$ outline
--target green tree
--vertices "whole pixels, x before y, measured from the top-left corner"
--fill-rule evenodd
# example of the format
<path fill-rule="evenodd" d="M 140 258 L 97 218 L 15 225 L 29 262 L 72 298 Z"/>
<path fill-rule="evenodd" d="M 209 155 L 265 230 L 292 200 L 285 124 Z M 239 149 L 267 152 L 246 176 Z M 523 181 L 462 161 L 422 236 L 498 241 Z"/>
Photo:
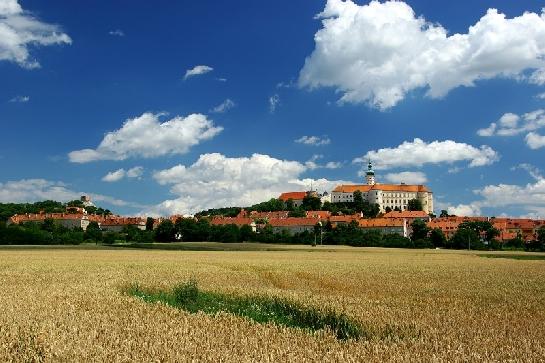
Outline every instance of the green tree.
<path fill-rule="evenodd" d="M 363 196 L 361 191 L 357 190 L 353 193 L 353 197 L 354 209 L 355 207 L 356 211 L 363 212 L 365 207 L 364 205 L 364 201 Z"/>
<path fill-rule="evenodd" d="M 307 193 L 307 194 L 303 199 L 302 204 L 302 208 L 307 211 L 312 210 L 316 211 L 321 209 L 321 201 L 319 197 L 314 196 L 309 193 Z"/>
<path fill-rule="evenodd" d="M 423 240 L 427 239 L 428 234 L 430 231 L 430 229 L 424 221 L 420 219 L 415 219 L 411 224 L 412 233 L 411 234 L 411 240 L 414 241 L 419 240 Z"/>
<path fill-rule="evenodd" d="M 291 198 L 286 201 L 286 207 L 285 207 L 287 211 L 293 211 L 294 209 L 295 208 L 293 198 L 292 200 Z"/>
<path fill-rule="evenodd" d="M 429 236 L 430 240 L 434 247 L 445 247 L 447 242 L 446 238 L 442 230 L 438 228 L 433 228 L 435 229 L 432 229 Z"/>
<path fill-rule="evenodd" d="M 447 211 L 448 210 L 441 210 L 440 217 L 442 218 L 449 217 L 449 215 Z"/>
<path fill-rule="evenodd" d="M 418 199 L 410 199 L 407 206 L 409 211 L 422 211 L 423 209 L 422 202 Z"/>
<path fill-rule="evenodd" d="M 254 233 L 251 226 L 249 225 L 242 225 L 240 228 L 240 240 L 243 242 L 247 241 L 251 241 L 253 239 Z"/>
<path fill-rule="evenodd" d="M 175 237 L 175 229 L 174 225 L 171 220 L 166 219 L 161 222 L 158 226 L 155 231 L 155 239 L 160 242 L 169 242 L 174 241 Z"/>
<path fill-rule="evenodd" d="M 541 244 L 545 244 L 545 225 L 542 225 L 537 231 L 537 241 L 541 243 Z"/>
<path fill-rule="evenodd" d="M 288 216 L 291 217 L 305 217 L 306 215 L 306 214 L 305 210 L 301 207 L 297 207 L 292 211 L 288 212 Z"/>
<path fill-rule="evenodd" d="M 102 232 L 97 222 L 95 221 L 91 221 L 87 227 L 83 237 L 87 240 L 91 240 L 97 242 L 103 241 L 102 240 Z"/>
<path fill-rule="evenodd" d="M 452 237 L 448 242 L 450 248 L 457 249 L 483 249 L 484 247 L 477 232 L 471 228 L 463 227 L 462 222 L 458 229 Z"/>
<path fill-rule="evenodd" d="M 146 222 L 146 231 L 151 231 L 153 230 L 154 220 L 152 217 L 147 217 Z"/>
<path fill-rule="evenodd" d="M 56 228 L 55 221 L 51 218 L 46 218 L 43 223 L 41 229 L 48 232 L 54 232 Z"/>

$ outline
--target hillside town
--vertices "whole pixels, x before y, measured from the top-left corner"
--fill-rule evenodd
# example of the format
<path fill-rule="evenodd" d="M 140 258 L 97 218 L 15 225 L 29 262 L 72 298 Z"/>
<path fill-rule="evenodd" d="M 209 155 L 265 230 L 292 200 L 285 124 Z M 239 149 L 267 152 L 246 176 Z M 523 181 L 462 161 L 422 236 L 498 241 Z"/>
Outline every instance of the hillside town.
<path fill-rule="evenodd" d="M 240 207 L 237 214 L 227 213 L 204 213 L 194 216 L 175 215 L 151 219 L 147 217 L 129 217 L 107 214 L 91 214 L 86 210 L 95 207 L 88 196 L 81 196 L 80 206 L 69 206 L 64 213 L 32 213 L 12 215 L 7 221 L 6 225 L 16 225 L 28 222 L 43 222 L 50 218 L 68 229 L 81 228 L 84 232 L 91 222 L 95 222 L 103 232 L 121 232 L 128 228 L 134 228 L 143 231 L 150 228 L 155 229 L 165 220 L 169 220 L 173 223 L 180 219 L 188 218 L 193 220 L 206 219 L 212 226 L 221 226 L 234 225 L 238 227 L 249 226 L 254 233 L 258 233 L 266 227 L 270 227 L 273 233 L 286 233 L 291 235 L 307 232 L 312 233 L 318 228 L 336 228 L 341 225 L 352 224 L 362 230 L 373 230 L 385 235 L 395 234 L 407 238 L 411 237 L 413 224 L 416 220 L 424 222 L 429 230 L 440 230 L 447 240 L 452 238 L 462 223 L 475 222 L 487 222 L 497 231 L 495 238 L 502 242 L 518 239 L 529 242 L 537 239 L 539 229 L 545 225 L 545 220 L 518 218 L 476 216 L 462 216 L 448 215 L 445 210 L 437 217 L 433 212 L 433 193 L 426 185 L 392 184 L 378 184 L 370 161 L 365 176 L 365 184 L 353 185 L 339 185 L 330 192 L 319 193 L 313 190 L 283 192 L 276 200 L 281 203 L 281 210 L 267 211 L 248 210 Z M 367 205 L 375 206 L 376 212 L 366 216 L 363 211 L 350 209 L 354 213 L 346 214 L 341 211 L 333 211 L 325 206 L 354 205 L 357 197 Z M 309 199 L 315 203 L 304 205 Z"/>

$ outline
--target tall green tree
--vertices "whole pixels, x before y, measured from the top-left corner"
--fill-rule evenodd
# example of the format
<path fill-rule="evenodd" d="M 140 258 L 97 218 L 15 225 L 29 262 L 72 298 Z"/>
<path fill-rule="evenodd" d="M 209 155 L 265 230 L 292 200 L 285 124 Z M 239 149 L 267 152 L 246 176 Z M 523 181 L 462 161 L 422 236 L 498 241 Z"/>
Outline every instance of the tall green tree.
<path fill-rule="evenodd" d="M 152 231 L 153 229 L 154 223 L 154 219 L 151 217 L 147 217 L 146 222 L 146 231 Z"/>
<path fill-rule="evenodd" d="M 447 240 L 442 230 L 438 228 L 433 228 L 435 229 L 432 229 L 429 235 L 430 240 L 434 247 L 445 247 L 447 242 Z"/>
<path fill-rule="evenodd" d="M 412 233 L 411 234 L 411 239 L 412 241 L 423 240 L 427 239 L 428 233 L 430 232 L 430 228 L 427 226 L 426 222 L 420 219 L 415 219 L 411 224 Z"/>
<path fill-rule="evenodd" d="M 100 242 L 103 238 L 101 228 L 100 230 L 99 224 L 95 221 L 91 221 L 87 227 L 83 237 L 87 240 L 91 240 L 96 242 Z"/>
<path fill-rule="evenodd" d="M 409 211 L 422 211 L 423 209 L 422 202 L 418 199 L 410 199 L 408 202 L 407 207 Z"/>
<path fill-rule="evenodd" d="M 161 222 L 158 226 L 155 231 L 155 239 L 160 242 L 170 242 L 175 240 L 175 229 L 174 225 L 171 220 L 166 219 Z"/>
<path fill-rule="evenodd" d="M 321 201 L 319 197 L 314 196 L 309 193 L 307 193 L 307 194 L 303 199 L 302 204 L 302 208 L 307 211 L 312 210 L 316 211 L 321 209 Z"/>

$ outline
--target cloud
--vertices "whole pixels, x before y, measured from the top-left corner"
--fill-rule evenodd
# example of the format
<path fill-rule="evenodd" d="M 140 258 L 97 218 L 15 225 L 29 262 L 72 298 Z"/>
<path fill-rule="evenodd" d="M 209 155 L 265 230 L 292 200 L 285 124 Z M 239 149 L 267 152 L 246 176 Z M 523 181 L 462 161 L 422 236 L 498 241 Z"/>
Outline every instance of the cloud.
<path fill-rule="evenodd" d="M 545 181 L 540 170 L 534 166 L 529 164 L 521 164 L 511 169 L 513 170 L 520 169 L 526 170 L 535 181 L 525 184 L 527 185 L 506 184 L 488 185 L 472 191 L 482 198 L 467 204 L 461 204 L 455 207 L 451 206 L 448 207 L 449 214 L 464 215 L 479 215 L 482 208 L 500 208 L 513 207 L 520 208 L 528 212 L 527 214 L 544 216 L 545 212 Z"/>
<path fill-rule="evenodd" d="M 311 145 L 316 146 L 327 145 L 331 143 L 331 140 L 326 136 L 321 137 L 317 136 L 303 136 L 295 140 L 296 143 L 300 143 L 306 145 Z"/>
<path fill-rule="evenodd" d="M 512 171 L 519 169 L 525 170 L 530 176 L 536 180 L 539 180 L 543 179 L 540 169 L 539 169 L 533 165 L 527 163 L 523 163 L 511 168 Z"/>
<path fill-rule="evenodd" d="M 491 123 L 488 128 L 478 130 L 477 133 L 480 136 L 484 136 L 488 137 L 493 136 L 515 136 L 525 132 L 534 131 L 539 129 L 545 127 L 545 110 L 539 108 L 538 110 L 526 113 L 521 116 L 511 113 L 505 113 L 497 122 Z"/>
<path fill-rule="evenodd" d="M 143 167 L 138 166 L 130 169 L 126 170 L 122 168 L 115 171 L 110 172 L 102 178 L 102 181 L 109 182 L 116 182 L 126 177 L 129 178 L 139 178 L 142 176 L 143 172 Z"/>
<path fill-rule="evenodd" d="M 447 211 L 449 215 L 462 216 L 481 216 L 482 214 L 481 209 L 479 205 L 475 203 L 471 204 L 460 204 L 456 206 L 449 206 L 447 207 Z"/>
<path fill-rule="evenodd" d="M 343 163 L 341 162 L 335 162 L 331 161 L 326 163 L 327 164 L 320 164 L 316 161 L 323 159 L 323 155 L 317 154 L 316 154 L 312 156 L 310 160 L 306 161 L 304 165 L 308 170 L 323 169 L 337 169 L 341 167 L 342 167 Z"/>
<path fill-rule="evenodd" d="M 545 147 L 545 136 L 543 136 L 534 132 L 531 132 L 526 135 L 525 141 L 530 148 L 535 150 L 540 148 Z"/>
<path fill-rule="evenodd" d="M 178 197 L 174 199 L 165 201 L 146 211 L 155 215 L 184 214 L 189 214 L 210 208 L 229 206 L 247 206 L 273 198 L 277 198 L 282 192 L 308 190 L 311 185 L 320 191 L 330 191 L 335 185 L 350 182 L 342 181 L 331 181 L 324 179 L 302 179 L 301 175 L 310 168 L 299 162 L 277 159 L 267 155 L 255 154 L 249 157 L 228 157 L 218 153 L 202 154 L 195 163 L 189 166 L 177 165 L 169 169 L 159 171 L 154 174 L 154 178 L 160 185 L 170 185 L 172 193 Z"/>
<path fill-rule="evenodd" d="M 186 80 L 191 77 L 197 76 L 198 75 L 202 75 L 210 72 L 213 71 L 213 68 L 209 66 L 205 65 L 198 65 L 193 68 L 187 70 L 184 76 L 184 80 Z"/>
<path fill-rule="evenodd" d="M 111 35 L 121 37 L 125 36 L 124 32 L 122 30 L 118 29 L 115 30 L 111 31 L 109 31 L 110 36 Z"/>
<path fill-rule="evenodd" d="M 450 90 L 462 86 L 474 86 L 476 81 L 501 77 L 523 80 L 537 84 L 545 84 L 545 13 L 539 14 L 528 12 L 511 19 L 494 9 L 489 9 L 486 14 L 465 33 L 449 35 L 447 30 L 439 24 L 427 21 L 423 16 L 417 16 L 409 5 L 401 1 L 371 2 L 367 5 L 358 5 L 352 1 L 328 0 L 324 10 L 316 17 L 322 20 L 322 27 L 314 36 L 315 48 L 299 74 L 299 86 L 312 88 L 323 87 L 332 87 L 342 94 L 339 103 L 365 103 L 383 110 L 392 107 L 405 98 L 408 93 L 417 89 L 426 89 L 427 97 L 438 98 L 445 96 Z M 533 71 L 530 77 L 526 77 L 527 71 Z"/>
<path fill-rule="evenodd" d="M 475 194 L 482 196 L 484 200 L 478 202 L 481 206 L 492 207 L 497 207 L 518 206 L 528 210 L 535 210 L 538 208 L 545 208 L 545 179 L 541 178 L 525 185 L 500 184 L 496 185 L 488 185 L 481 189 L 475 190 Z"/>
<path fill-rule="evenodd" d="M 408 184 L 415 184 L 419 185 L 427 183 L 427 176 L 422 172 L 417 172 L 403 171 L 405 172 L 393 173 L 389 173 L 385 175 L 385 179 L 389 182 L 395 184 L 399 184 L 403 183 Z"/>
<path fill-rule="evenodd" d="M 45 46 L 63 44 L 71 44 L 71 39 L 67 34 L 63 33 L 59 26 L 42 22 L 34 17 L 31 13 L 22 9 L 17 0 L 0 0 L 0 61 L 8 61 L 13 62 L 24 68 L 31 69 L 40 67 L 39 61 L 31 58 L 29 48 L 32 46 Z"/>
<path fill-rule="evenodd" d="M 89 195 L 94 201 L 103 202 L 116 206 L 125 206 L 137 208 L 145 207 L 140 204 L 125 201 L 108 196 L 85 192 L 77 192 L 69 188 L 65 183 L 58 181 L 51 181 L 43 179 L 24 179 L 15 181 L 8 181 L 4 183 L 0 183 L 0 202 L 5 203 L 17 203 L 32 202 L 48 200 L 53 200 L 63 202 L 79 199 L 81 195 Z"/>
<path fill-rule="evenodd" d="M 376 169 L 381 170 L 402 167 L 420 167 L 426 164 L 440 164 L 445 163 L 450 164 L 460 161 L 469 161 L 469 167 L 473 167 L 489 165 L 499 160 L 499 154 L 488 146 L 484 145 L 479 148 L 463 143 L 459 143 L 451 140 L 441 141 L 435 141 L 427 143 L 420 139 L 416 138 L 411 142 L 407 141 L 394 148 L 384 148 L 367 152 L 363 157 L 354 159 L 354 163 L 365 163 L 371 159 Z"/>
<path fill-rule="evenodd" d="M 226 99 L 226 100 L 217 106 L 210 110 L 211 113 L 224 113 L 229 110 L 236 106 L 236 104 L 230 99 Z"/>
<path fill-rule="evenodd" d="M 276 110 L 276 109 L 280 102 L 280 98 L 278 94 L 276 94 L 270 97 L 269 98 L 269 109 L 270 113 L 274 113 Z"/>
<path fill-rule="evenodd" d="M 149 158 L 171 154 L 186 154 L 191 147 L 197 145 L 202 141 L 212 139 L 224 129 L 216 125 L 203 114 L 192 114 L 186 117 L 178 116 L 162 123 L 158 120 L 162 114 L 145 113 L 140 116 L 126 121 L 120 129 L 106 134 L 97 148 L 72 151 L 68 155 L 71 162 L 82 163 L 99 160 L 124 160 L 131 157 L 138 157 Z"/>
<path fill-rule="evenodd" d="M 538 93 L 535 97 L 539 99 L 545 99 L 545 92 L 539 94 Z"/>
<path fill-rule="evenodd" d="M 9 100 L 8 102 L 13 103 L 25 103 L 29 101 L 30 99 L 30 97 L 28 96 L 16 96 Z"/>
<path fill-rule="evenodd" d="M 337 169 L 342 167 L 343 163 L 341 162 L 336 162 L 330 161 L 325 164 L 325 168 L 328 169 Z"/>

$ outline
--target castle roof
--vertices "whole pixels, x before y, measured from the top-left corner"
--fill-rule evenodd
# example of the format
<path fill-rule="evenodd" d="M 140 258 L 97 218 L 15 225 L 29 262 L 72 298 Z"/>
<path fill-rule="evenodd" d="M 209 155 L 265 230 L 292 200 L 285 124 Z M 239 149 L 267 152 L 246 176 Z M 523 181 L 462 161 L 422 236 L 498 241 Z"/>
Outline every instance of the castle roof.
<path fill-rule="evenodd" d="M 279 198 L 281 200 L 285 202 L 289 200 L 289 199 L 296 200 L 302 200 L 307 194 L 307 192 L 285 192 L 287 193 L 282 193 Z"/>
<path fill-rule="evenodd" d="M 338 185 L 332 192 L 353 193 L 356 191 L 367 192 L 376 190 L 376 191 L 401 192 L 431 192 L 426 186 L 422 185 L 395 184 L 377 184 L 371 185 L 364 184 L 360 185 Z"/>

